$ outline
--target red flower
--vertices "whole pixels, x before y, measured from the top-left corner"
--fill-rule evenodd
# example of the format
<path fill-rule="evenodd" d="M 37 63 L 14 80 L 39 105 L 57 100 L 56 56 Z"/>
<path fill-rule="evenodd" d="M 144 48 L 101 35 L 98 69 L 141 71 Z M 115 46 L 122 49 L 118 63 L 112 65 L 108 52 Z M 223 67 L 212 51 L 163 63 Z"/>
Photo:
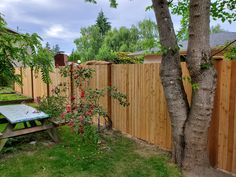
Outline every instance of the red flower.
<path fill-rule="evenodd" d="M 75 100 L 75 96 L 71 96 L 71 101 Z"/>
<path fill-rule="evenodd" d="M 66 105 L 66 111 L 67 113 L 71 112 L 71 105 Z"/>
<path fill-rule="evenodd" d="M 82 90 L 80 94 L 80 97 L 83 98 L 85 97 L 85 91 Z"/>
<path fill-rule="evenodd" d="M 67 113 L 63 112 L 60 116 L 63 120 L 65 118 L 65 114 Z"/>
<path fill-rule="evenodd" d="M 79 119 L 81 123 L 83 120 L 83 116 L 79 116 Z"/>

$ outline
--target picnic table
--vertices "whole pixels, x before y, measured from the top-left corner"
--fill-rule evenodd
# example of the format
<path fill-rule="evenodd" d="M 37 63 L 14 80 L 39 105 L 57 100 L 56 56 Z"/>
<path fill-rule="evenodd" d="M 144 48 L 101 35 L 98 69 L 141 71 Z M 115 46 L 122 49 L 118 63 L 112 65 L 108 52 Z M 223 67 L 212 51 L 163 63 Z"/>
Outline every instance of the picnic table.
<path fill-rule="evenodd" d="M 4 117 L 5 118 L 0 118 L 0 125 L 2 124 L 6 124 L 6 126 L 3 132 L 1 133 L 0 131 L 0 152 L 8 140 L 8 138 L 15 137 L 32 133 L 43 131 L 47 131 L 49 135 L 53 140 L 53 141 L 58 142 L 58 137 L 56 131 L 56 129 L 57 125 L 51 121 L 49 115 L 46 114 L 32 107 L 23 104 L 19 104 L 17 105 L 10 105 L 0 106 L 0 115 L 1 113 Z M 22 122 L 24 126 L 20 128 L 16 128 L 17 124 L 22 124 Z"/>

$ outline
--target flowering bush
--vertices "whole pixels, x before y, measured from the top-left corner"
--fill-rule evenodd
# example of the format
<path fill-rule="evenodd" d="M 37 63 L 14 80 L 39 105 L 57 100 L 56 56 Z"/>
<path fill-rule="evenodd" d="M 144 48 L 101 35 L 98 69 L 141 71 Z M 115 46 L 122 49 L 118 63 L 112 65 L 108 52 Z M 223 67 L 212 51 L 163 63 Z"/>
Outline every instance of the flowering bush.
<path fill-rule="evenodd" d="M 45 112 L 46 113 L 53 119 L 58 119 L 64 111 L 67 104 L 67 100 L 66 98 L 62 93 L 66 91 L 66 84 L 64 83 L 59 85 L 53 89 L 52 90 L 53 95 L 48 97 L 38 98 L 37 99 L 38 105 L 39 103 L 39 107 L 38 109 Z"/>
<path fill-rule="evenodd" d="M 104 108 L 100 104 L 100 98 L 105 96 L 107 92 L 112 98 L 117 99 L 122 106 L 128 106 L 127 96 L 120 92 L 114 87 L 109 87 L 101 89 L 95 89 L 88 87 L 88 84 L 93 75 L 94 70 L 89 68 L 83 67 L 79 65 L 75 66 L 72 65 L 60 68 L 60 74 L 64 77 L 71 77 L 74 81 L 75 87 L 78 91 L 79 95 L 72 95 L 69 100 L 62 96 L 61 97 L 61 93 L 67 89 L 61 87 L 66 87 L 66 84 L 61 84 L 53 90 L 54 95 L 43 99 L 40 104 L 40 110 L 42 110 L 49 114 L 53 117 L 55 117 L 70 126 L 73 131 L 80 134 L 83 139 L 91 143 L 96 143 L 98 140 L 98 136 L 92 124 L 93 119 L 97 117 L 98 126 L 98 130 L 100 130 L 100 119 L 103 118 L 105 119 L 105 127 L 111 127 L 111 120 Z M 65 101 L 70 100 L 70 102 Z"/>

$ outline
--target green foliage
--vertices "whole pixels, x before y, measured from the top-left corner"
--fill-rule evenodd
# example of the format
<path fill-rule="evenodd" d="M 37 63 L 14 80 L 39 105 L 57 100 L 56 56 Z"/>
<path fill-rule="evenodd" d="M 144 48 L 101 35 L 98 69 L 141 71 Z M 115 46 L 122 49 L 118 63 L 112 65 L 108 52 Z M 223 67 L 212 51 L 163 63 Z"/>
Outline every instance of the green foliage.
<path fill-rule="evenodd" d="M 233 23 L 231 22 L 236 21 L 236 0 L 216 0 L 211 3 L 211 16 L 212 16 L 214 20 L 220 19 L 223 22 L 228 21 L 229 23 Z"/>
<path fill-rule="evenodd" d="M 80 60 L 80 55 L 78 51 L 76 50 L 77 51 L 72 50 L 72 53 L 69 55 L 68 60 L 71 61 L 78 62 L 76 61 Z"/>
<path fill-rule="evenodd" d="M 142 56 L 132 56 L 128 55 L 131 53 L 125 52 L 116 52 L 115 55 L 116 53 L 116 57 L 113 61 L 114 63 L 119 64 L 136 64 L 143 63 L 144 57 Z"/>
<path fill-rule="evenodd" d="M 216 26 L 212 26 L 210 30 L 210 31 L 211 34 L 223 32 L 227 31 L 222 28 L 221 27 L 218 23 Z"/>
<path fill-rule="evenodd" d="M 231 45 L 224 54 L 224 57 L 227 59 L 232 60 L 236 60 L 236 45 Z"/>
<path fill-rule="evenodd" d="M 110 4 L 111 7 L 116 8 L 118 5 L 117 1 L 115 0 L 109 0 Z M 95 0 L 86 0 L 84 1 L 96 4 L 98 2 Z"/>
<path fill-rule="evenodd" d="M 92 78 L 94 71 L 93 69 L 82 67 L 79 65 L 73 66 L 73 70 L 71 67 L 67 67 L 61 68 L 60 74 L 64 77 L 71 76 L 74 80 L 76 87 L 79 92 L 79 95 L 77 95 L 77 98 L 73 96 L 71 98 L 71 104 L 66 104 L 66 110 L 61 114 L 61 118 L 67 122 L 70 127 L 76 132 L 82 135 L 87 136 L 91 138 L 89 141 L 93 139 L 93 143 L 96 138 L 92 129 L 88 127 L 92 125 L 92 118 L 97 117 L 98 120 L 102 117 L 110 124 L 111 121 L 107 113 L 104 108 L 100 104 L 100 99 L 105 96 L 106 93 L 110 93 L 111 97 L 119 101 L 122 106 L 128 106 L 127 96 L 123 94 L 113 87 L 106 88 L 102 89 L 93 89 L 88 87 L 87 84 Z M 99 130 L 100 123 L 98 127 Z M 110 126 L 112 125 L 107 125 Z"/>
<path fill-rule="evenodd" d="M 100 30 L 98 26 L 94 25 L 91 26 L 86 28 L 82 28 L 80 32 L 82 36 L 74 41 L 76 45 L 77 49 L 77 53 L 78 52 L 82 62 L 87 62 L 85 61 L 93 60 L 98 53 L 100 48 L 102 44 L 102 38 L 100 34 Z"/>
<path fill-rule="evenodd" d="M 190 85 L 191 83 L 192 90 L 195 91 L 199 89 L 199 83 L 197 83 L 193 82 L 191 78 L 186 76 L 186 77 L 181 78 L 184 80 L 187 80 Z"/>
<path fill-rule="evenodd" d="M 215 0 L 215 1 L 211 3 L 211 17 L 215 20 L 219 19 L 223 22 L 228 21 L 229 23 L 233 23 L 231 22 L 236 21 L 236 0 Z M 177 36 L 178 40 L 183 40 L 188 39 L 188 34 L 189 14 L 189 0 L 179 0 L 176 2 L 171 2 L 169 5 L 171 9 L 171 12 L 172 14 L 181 16 L 181 28 L 178 32 Z"/>
<path fill-rule="evenodd" d="M 100 11 L 96 20 L 96 26 L 98 26 L 101 36 L 103 36 L 111 29 L 111 25 L 109 21 L 108 23 L 108 18 L 106 18 L 103 12 L 104 11 Z"/>
<path fill-rule="evenodd" d="M 116 57 L 116 54 L 113 50 L 109 49 L 109 47 L 105 45 L 103 45 L 99 50 L 99 52 L 97 56 L 96 55 L 96 59 L 101 60 L 110 61 L 114 61 Z"/>
<path fill-rule="evenodd" d="M 125 27 L 122 27 L 118 29 L 114 29 L 108 32 L 104 39 L 103 46 L 102 44 L 102 48 L 106 48 L 111 51 L 118 52 L 133 52 L 137 50 L 137 45 L 139 37 L 138 31 L 137 27 L 133 26 L 130 29 Z"/>
<path fill-rule="evenodd" d="M 156 47 L 157 47 L 158 43 L 158 37 L 159 39 L 158 31 L 156 23 L 149 19 L 144 19 L 144 20 L 139 22 L 138 25 L 139 36 L 138 41 L 139 48 L 142 50 L 150 49 Z"/>
<path fill-rule="evenodd" d="M 50 72 L 52 72 L 54 67 L 53 64 L 54 59 L 53 58 L 53 53 L 49 50 L 46 48 L 39 48 L 36 54 L 32 54 L 33 58 L 31 66 L 32 67 L 34 68 L 36 73 L 40 70 L 42 77 L 42 81 L 43 79 L 44 83 L 50 83 L 51 81 L 50 76 Z"/>
<path fill-rule="evenodd" d="M 119 54 L 124 52 L 128 53 L 137 51 L 150 49 L 156 47 L 158 44 L 158 37 L 157 26 L 154 22 L 149 19 L 146 19 L 138 23 L 137 27 L 133 25 L 131 28 L 124 27 L 111 29 L 110 23 L 107 20 L 102 11 L 101 11 L 98 16 L 96 24 L 86 28 L 81 28 L 81 37 L 75 40 L 75 42 L 77 49 L 75 52 L 82 62 L 96 59 L 97 60 L 102 60 L 111 61 L 115 63 L 139 63 L 142 61 L 142 57 L 138 58 L 125 56 Z"/>
<path fill-rule="evenodd" d="M 0 54 L 0 76 L 1 80 L 7 80 L 12 83 L 13 82 L 21 83 L 19 75 L 15 75 L 14 71 L 15 63 L 18 62 L 25 66 L 35 67 L 42 70 L 43 74 L 44 81 L 48 82 L 48 77 L 51 65 L 50 66 L 51 59 L 48 52 L 42 51 L 41 38 L 36 34 L 20 34 L 7 29 L 7 24 L 1 16 L 0 17 Z"/>
<path fill-rule="evenodd" d="M 66 106 L 66 98 L 65 96 L 61 96 L 63 95 L 62 93 L 66 91 L 66 89 L 65 85 L 61 84 L 59 86 L 55 87 L 52 91 L 53 95 L 48 97 L 44 97 L 44 98 L 38 100 L 39 105 L 38 109 L 45 112 L 46 113 L 52 118 L 57 120 L 64 111 Z"/>
<path fill-rule="evenodd" d="M 181 26 L 181 28 L 177 33 L 177 37 L 179 41 L 188 39 L 188 32 L 189 16 L 189 0 L 179 0 L 175 3 L 173 2 L 169 4 L 170 7 L 172 11 L 170 12 L 175 15 L 180 15 L 182 17 L 180 22 Z"/>

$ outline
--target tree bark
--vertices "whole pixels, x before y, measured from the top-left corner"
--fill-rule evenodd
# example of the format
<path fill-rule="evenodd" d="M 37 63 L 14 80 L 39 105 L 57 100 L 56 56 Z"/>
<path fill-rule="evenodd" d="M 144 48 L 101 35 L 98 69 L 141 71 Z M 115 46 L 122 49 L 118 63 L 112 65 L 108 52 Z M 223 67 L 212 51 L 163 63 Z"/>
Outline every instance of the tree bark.
<path fill-rule="evenodd" d="M 208 167 L 209 165 L 207 146 L 208 129 L 211 118 L 216 85 L 216 72 L 211 60 L 211 51 L 209 41 L 210 6 L 210 0 L 190 0 L 190 11 L 189 34 L 189 38 L 187 56 L 187 66 L 189 70 L 192 84 L 195 84 L 195 89 L 192 95 L 192 103 L 190 109 L 187 100 L 182 81 L 182 75 L 180 61 L 179 50 L 168 6 L 167 0 L 152 0 L 160 37 L 160 42 L 163 48 L 162 60 L 160 74 L 168 107 L 169 114 L 171 119 L 173 143 L 172 155 L 178 165 L 183 168 L 190 171 L 198 167 Z"/>
<path fill-rule="evenodd" d="M 191 78 L 192 82 L 197 84 L 199 88 L 193 91 L 191 109 L 186 123 L 185 134 L 185 149 L 183 167 L 187 170 L 191 170 L 196 167 L 203 166 L 207 167 L 209 164 L 207 147 L 208 133 L 208 129 L 211 118 L 212 111 L 214 100 L 215 91 L 216 85 L 216 72 L 211 60 L 211 52 L 209 40 L 210 22 L 210 0 L 190 0 L 190 13 L 189 32 L 189 36 L 187 56 L 188 56 L 187 63 Z"/>
<path fill-rule="evenodd" d="M 163 49 L 162 53 L 162 60 L 160 70 L 160 74 L 168 107 L 169 114 L 171 119 L 173 145 L 172 143 L 172 156 L 175 162 L 181 167 L 184 153 L 184 128 L 185 122 L 187 118 L 189 108 L 186 93 L 185 93 L 182 81 L 182 74 L 180 62 L 179 48 L 177 42 L 176 36 L 175 34 L 173 25 L 169 11 L 168 4 L 167 0 L 152 0 L 158 27 L 159 34 L 160 38 L 160 42 Z"/>

